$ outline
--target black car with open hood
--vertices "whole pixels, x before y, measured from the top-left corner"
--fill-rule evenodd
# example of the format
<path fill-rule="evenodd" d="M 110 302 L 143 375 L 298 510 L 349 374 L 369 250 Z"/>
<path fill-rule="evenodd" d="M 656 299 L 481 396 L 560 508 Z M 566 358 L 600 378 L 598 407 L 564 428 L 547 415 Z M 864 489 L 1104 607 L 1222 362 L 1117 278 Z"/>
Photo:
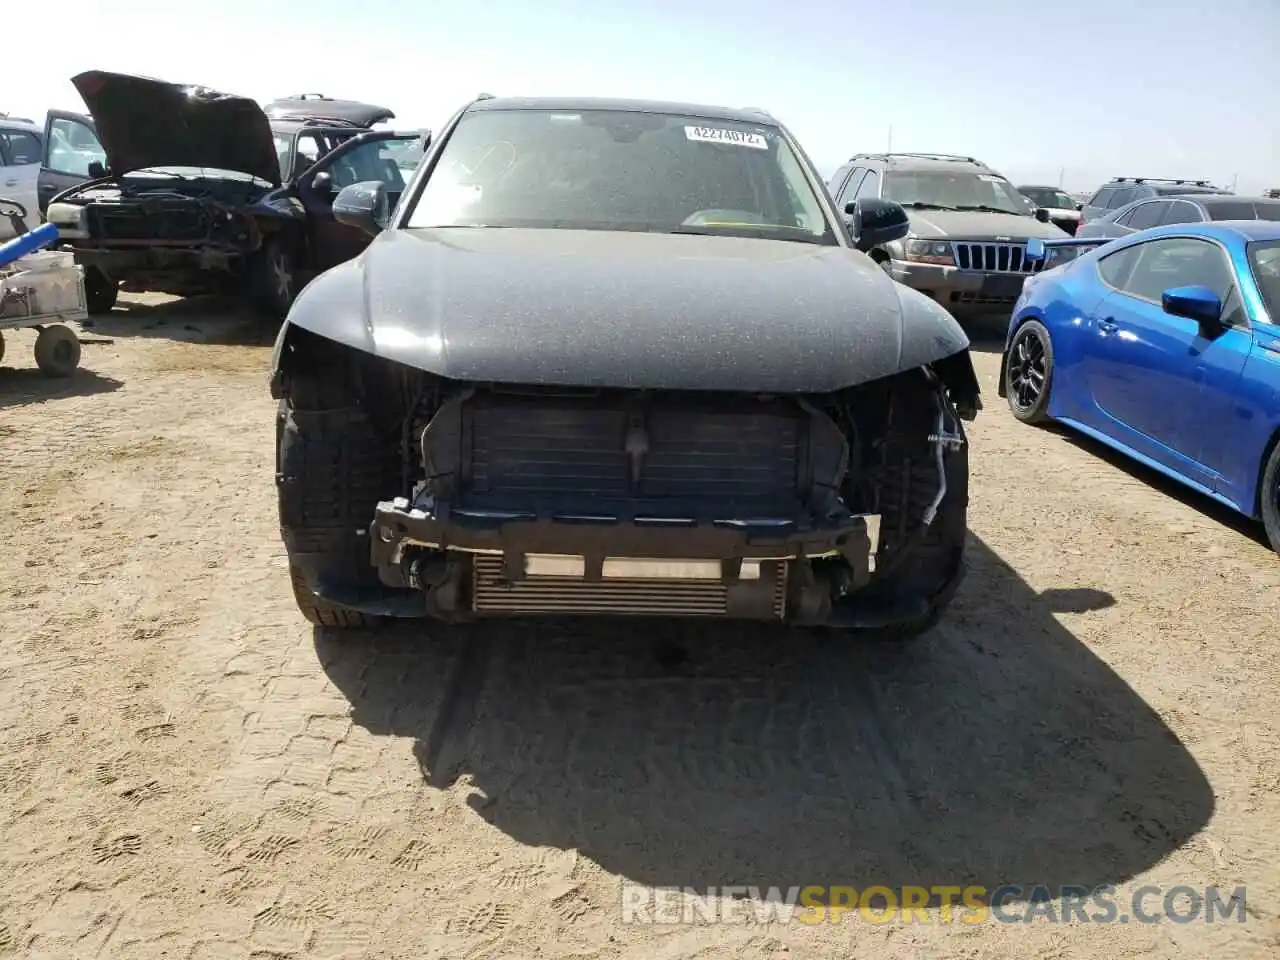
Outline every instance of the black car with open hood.
<path fill-rule="evenodd" d="M 243 173 L 274 186 L 279 185 L 281 176 L 269 122 L 261 107 L 253 100 L 200 87 L 102 71 L 88 71 L 71 78 L 96 123 L 98 137 L 106 154 L 108 170 L 118 176 L 149 168 L 166 167 L 208 168 Z"/>
<path fill-rule="evenodd" d="M 314 274 L 359 253 L 367 243 L 366 235 L 333 219 L 333 197 L 345 184 L 379 180 L 393 199 L 403 190 L 413 168 L 399 158 L 420 156 L 430 135 L 369 129 L 369 123 L 394 115 L 388 109 L 349 101 L 326 101 L 331 118 L 286 109 L 275 121 L 253 99 L 200 86 L 103 71 L 87 71 L 72 78 L 91 116 L 57 113 L 59 121 L 92 129 L 107 162 L 47 201 L 46 218 L 57 226 L 61 242 L 84 268 L 89 312 L 110 312 L 121 289 L 157 291 L 182 295 L 210 292 L 244 293 L 276 316 L 283 316 L 298 291 Z"/>
<path fill-rule="evenodd" d="M 642 101 L 483 98 L 459 111 L 423 158 L 409 191 L 393 209 L 378 182 L 351 184 L 334 199 L 335 217 L 374 238 L 363 254 L 320 275 L 297 298 L 277 339 L 270 387 L 280 403 L 276 455 L 280 523 L 298 609 L 315 624 L 350 627 L 392 617 L 470 618 L 539 614 L 701 616 L 878 630 L 902 637 L 923 633 L 942 615 L 963 573 L 968 471 L 963 425 L 981 406 L 967 337 L 945 308 L 889 278 L 864 252 L 906 234 L 907 213 L 895 203 L 870 199 L 837 213 L 810 161 L 786 129 L 765 113 Z"/>

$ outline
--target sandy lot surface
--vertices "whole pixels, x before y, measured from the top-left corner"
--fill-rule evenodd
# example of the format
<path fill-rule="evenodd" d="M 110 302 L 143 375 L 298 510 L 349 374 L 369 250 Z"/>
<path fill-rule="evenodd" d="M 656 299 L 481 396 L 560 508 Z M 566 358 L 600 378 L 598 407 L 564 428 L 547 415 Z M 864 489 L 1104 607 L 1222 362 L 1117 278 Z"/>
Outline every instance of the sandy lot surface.
<path fill-rule="evenodd" d="M 520 624 L 455 633 L 411 626 L 343 642 L 306 624 L 292 606 L 274 509 L 272 403 L 265 388 L 270 338 L 208 304 L 135 298 L 85 335 L 83 369 L 70 383 L 41 380 L 29 360 L 30 333 L 10 334 L 0 396 L 0 954 L 37 958 L 592 958 L 624 960 L 988 957 L 1259 957 L 1280 955 L 1280 668 L 1280 564 L 1247 524 L 1065 435 L 1019 426 L 994 394 L 998 357 L 990 346 L 978 357 L 989 407 L 972 427 L 971 575 L 943 627 L 910 656 L 753 631 L 667 628 L 662 648 L 652 628 Z M 1247 887 L 1246 923 L 1012 924 L 872 923 L 851 913 L 839 923 L 622 924 L 622 882 L 654 886 L 1117 884 L 1123 898 L 1142 884 Z"/>

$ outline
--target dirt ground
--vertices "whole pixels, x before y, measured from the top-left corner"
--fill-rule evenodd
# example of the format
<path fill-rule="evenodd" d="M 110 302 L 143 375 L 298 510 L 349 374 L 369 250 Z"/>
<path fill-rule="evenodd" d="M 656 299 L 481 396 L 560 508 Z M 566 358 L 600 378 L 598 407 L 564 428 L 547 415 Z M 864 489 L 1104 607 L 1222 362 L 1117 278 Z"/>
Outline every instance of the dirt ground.
<path fill-rule="evenodd" d="M 458 633 L 412 626 L 343 642 L 304 623 L 292 604 L 275 516 L 268 332 L 207 303 L 134 298 L 85 334 L 82 369 L 70 382 L 40 379 L 29 357 L 30 333 L 9 334 L 0 393 L 0 954 L 36 958 L 526 958 L 819 960 L 936 957 L 1263 957 L 1280 955 L 1280 657 L 1280 564 L 1249 525 L 1064 433 L 1019 426 L 996 396 L 997 347 L 977 344 L 987 409 L 972 426 L 971 572 L 944 625 L 910 655 L 747 629 L 666 628 L 667 647 L 650 626 L 507 625 Z M 1142 884 L 1247 887 L 1247 922 L 1127 924 L 875 923 L 851 913 L 839 923 L 623 924 L 622 882 L 651 886 L 1117 884 L 1122 898 Z"/>

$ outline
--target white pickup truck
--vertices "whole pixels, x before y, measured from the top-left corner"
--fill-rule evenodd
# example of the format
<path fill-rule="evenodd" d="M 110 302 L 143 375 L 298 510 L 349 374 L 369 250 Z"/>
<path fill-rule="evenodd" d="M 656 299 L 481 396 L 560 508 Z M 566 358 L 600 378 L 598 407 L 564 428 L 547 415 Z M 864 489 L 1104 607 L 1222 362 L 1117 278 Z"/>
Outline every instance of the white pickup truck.
<path fill-rule="evenodd" d="M 0 113 L 0 197 L 16 201 L 27 209 L 27 228 L 34 228 L 42 221 L 44 209 L 55 194 L 93 175 L 92 165 L 105 163 L 105 157 L 92 122 L 87 116 L 61 111 L 49 111 L 42 128 L 30 120 Z M 0 218 L 0 242 L 13 237 L 16 230 L 7 218 Z"/>

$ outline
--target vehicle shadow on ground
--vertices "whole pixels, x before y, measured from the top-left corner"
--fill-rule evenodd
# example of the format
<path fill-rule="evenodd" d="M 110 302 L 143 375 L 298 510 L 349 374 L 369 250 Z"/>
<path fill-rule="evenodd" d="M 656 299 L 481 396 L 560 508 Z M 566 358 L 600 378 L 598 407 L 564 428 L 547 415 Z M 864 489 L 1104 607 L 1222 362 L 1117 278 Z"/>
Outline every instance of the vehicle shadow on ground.
<path fill-rule="evenodd" d="M 412 737 L 428 785 L 444 787 L 466 773 L 480 792 L 469 801 L 488 822 L 522 844 L 572 848 L 626 879 L 653 886 L 936 885 L 1117 884 L 1155 865 L 1204 827 L 1214 810 L 1213 791 L 1192 755 L 1141 697 L 1054 618 L 1056 612 L 1097 610 L 1115 602 L 1108 593 L 1066 587 L 1038 594 L 984 543 L 974 539 L 969 576 L 942 626 L 916 648 L 899 648 L 757 628 L 641 623 L 526 623 L 471 627 L 434 642 L 420 625 L 339 640 L 321 628 L 316 634 L 317 657 L 334 684 L 351 701 L 353 721 L 376 734 Z"/>
<path fill-rule="evenodd" d="M 1010 320 L 1010 313 L 980 315 L 962 318 L 959 322 L 969 337 L 971 351 L 977 353 L 1000 355 L 1003 351 Z"/>
<path fill-rule="evenodd" d="M 271 346 L 279 329 L 279 322 L 265 318 L 241 299 L 232 297 L 200 296 L 151 303 L 122 299 L 109 314 L 96 315 L 82 325 L 88 335 L 118 338 L 145 337 L 195 343 L 234 346 Z"/>
<path fill-rule="evenodd" d="M 68 378 L 53 378 L 45 376 L 36 368 L 15 368 L 0 366 L 0 409 L 12 406 L 42 403 L 72 397 L 87 396 L 115 391 L 124 385 L 122 381 L 98 374 L 89 369 L 79 368 Z"/>
<path fill-rule="evenodd" d="M 1152 489 L 1155 493 L 1172 498 L 1210 519 L 1271 551 L 1262 523 L 1246 517 L 1210 497 L 1192 489 L 1084 434 L 1078 433 L 1066 425 L 1051 423 L 1043 427 L 1075 446 L 1085 455 L 1098 458 Z"/>

